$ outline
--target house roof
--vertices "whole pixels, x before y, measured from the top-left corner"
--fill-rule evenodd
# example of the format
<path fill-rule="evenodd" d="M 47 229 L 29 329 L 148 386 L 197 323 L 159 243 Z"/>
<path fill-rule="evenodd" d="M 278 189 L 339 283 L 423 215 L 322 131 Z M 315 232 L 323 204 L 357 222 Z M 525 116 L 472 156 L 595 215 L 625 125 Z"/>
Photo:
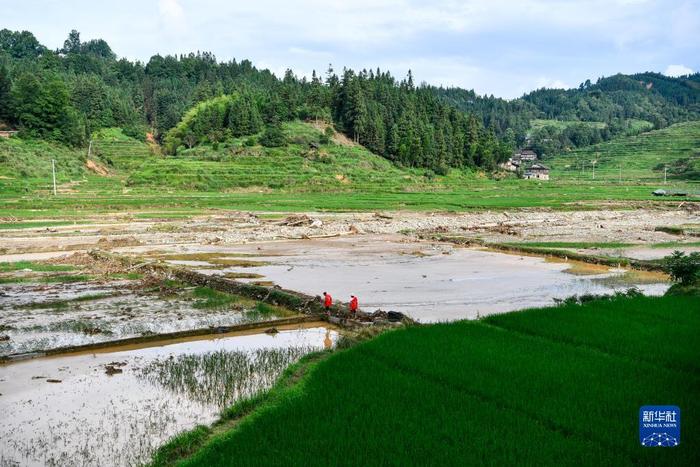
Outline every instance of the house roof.
<path fill-rule="evenodd" d="M 534 163 L 536 164 L 531 165 L 528 170 L 549 170 L 549 168 L 539 163 Z"/>
<path fill-rule="evenodd" d="M 529 149 L 524 149 L 517 152 L 516 151 L 516 155 L 528 155 L 528 156 L 532 155 L 536 156 L 537 155 L 533 150 Z"/>

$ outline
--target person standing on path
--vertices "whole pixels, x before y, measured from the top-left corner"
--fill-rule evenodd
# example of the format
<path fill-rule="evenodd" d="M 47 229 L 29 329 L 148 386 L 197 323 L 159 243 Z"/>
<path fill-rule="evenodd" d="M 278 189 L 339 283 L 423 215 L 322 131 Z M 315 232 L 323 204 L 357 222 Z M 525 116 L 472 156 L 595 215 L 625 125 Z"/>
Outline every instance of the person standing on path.
<path fill-rule="evenodd" d="M 352 317 L 355 317 L 358 309 L 358 300 L 356 296 L 352 295 L 351 294 L 350 306 L 349 304 L 350 313 Z"/>
<path fill-rule="evenodd" d="M 327 314 L 330 315 L 330 309 L 332 305 L 332 299 L 331 295 L 324 291 L 323 293 L 324 299 L 324 306 Z"/>

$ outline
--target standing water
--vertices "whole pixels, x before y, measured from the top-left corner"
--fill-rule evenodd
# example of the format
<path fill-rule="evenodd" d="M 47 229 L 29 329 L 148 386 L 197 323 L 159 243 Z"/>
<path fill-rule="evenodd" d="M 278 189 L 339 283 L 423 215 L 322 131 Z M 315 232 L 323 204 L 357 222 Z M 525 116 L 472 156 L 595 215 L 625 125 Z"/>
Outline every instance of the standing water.
<path fill-rule="evenodd" d="M 429 322 L 471 319 L 486 315 L 554 304 L 554 300 L 582 294 L 607 294 L 636 287 L 646 294 L 662 295 L 670 285 L 664 275 L 561 261 L 551 261 L 541 257 L 517 255 L 457 247 L 450 244 L 406 241 L 404 237 L 364 237 L 260 243 L 225 249 L 231 254 L 256 253 L 267 265 L 244 269 L 259 274 L 282 287 L 316 295 L 327 289 L 336 299 L 348 302 L 351 294 L 360 297 L 360 307 L 367 312 L 378 309 L 402 311 L 418 321 Z M 240 271 L 235 268 L 215 271 L 215 273 Z M 212 252 L 216 247 L 203 247 Z"/>
<path fill-rule="evenodd" d="M 282 329 L 275 335 L 259 334 L 192 339 L 166 345 L 125 350 L 117 348 L 104 351 L 22 361 L 0 366 L 0 465 L 135 465 L 147 462 L 154 450 L 176 434 L 200 424 L 209 424 L 216 420 L 222 409 L 243 398 L 270 387 L 286 367 L 307 353 L 332 346 L 338 336 L 335 331 L 322 327 Z"/>

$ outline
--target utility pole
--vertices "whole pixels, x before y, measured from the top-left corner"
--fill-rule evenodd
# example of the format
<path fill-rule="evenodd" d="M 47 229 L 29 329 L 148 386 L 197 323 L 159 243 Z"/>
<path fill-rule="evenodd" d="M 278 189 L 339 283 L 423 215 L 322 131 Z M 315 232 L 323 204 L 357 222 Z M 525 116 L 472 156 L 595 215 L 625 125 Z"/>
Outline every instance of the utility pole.
<path fill-rule="evenodd" d="M 55 164 L 55 159 L 52 159 L 52 168 L 53 188 L 53 193 L 55 197 L 57 194 L 56 183 Z"/>
<path fill-rule="evenodd" d="M 592 161 L 592 179 L 595 180 L 595 165 L 597 161 L 593 160 L 595 161 Z"/>
<path fill-rule="evenodd" d="M 620 164 L 619 169 L 619 183 L 621 183 L 622 179 L 622 168 Z"/>
<path fill-rule="evenodd" d="M 667 182 L 667 167 L 665 164 L 664 169 L 664 186 Z"/>

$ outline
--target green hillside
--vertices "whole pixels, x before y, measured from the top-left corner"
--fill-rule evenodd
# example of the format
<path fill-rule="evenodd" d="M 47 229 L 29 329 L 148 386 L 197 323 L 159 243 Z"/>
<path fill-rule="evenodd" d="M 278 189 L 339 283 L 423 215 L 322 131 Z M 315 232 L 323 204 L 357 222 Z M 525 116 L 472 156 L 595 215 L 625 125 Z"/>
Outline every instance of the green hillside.
<path fill-rule="evenodd" d="M 665 164 L 668 168 L 668 180 L 700 180 L 700 122 L 688 122 L 674 125 L 663 129 L 617 139 L 596 145 L 571 151 L 546 161 L 553 170 L 552 177 L 557 178 L 589 180 L 593 178 L 593 161 L 595 161 L 595 180 L 617 180 L 621 177 L 623 181 L 663 182 Z"/>
<path fill-rule="evenodd" d="M 33 192 L 38 189 L 49 190 L 51 186 L 52 174 L 52 159 L 54 160 L 57 174 L 57 184 L 65 183 L 82 178 L 85 174 L 86 151 L 82 149 L 76 149 L 52 142 L 37 140 L 26 141 L 18 138 L 0 138 L 0 193 L 7 195 L 15 193 L 26 194 Z"/>
<path fill-rule="evenodd" d="M 162 156 L 147 144 L 127 136 L 119 129 L 103 129 L 94 134 L 88 149 L 70 149 L 59 144 L 16 138 L 0 140 L 0 186 L 5 194 L 15 193 L 46 192 L 51 191 L 51 158 L 55 159 L 59 191 L 67 187 L 84 195 L 135 193 L 150 193 L 155 187 L 162 193 L 205 192 L 254 192 L 265 191 L 314 192 L 361 192 L 431 191 L 462 184 L 475 176 L 468 172 L 454 171 L 447 177 L 439 177 L 425 169 L 404 169 L 337 134 L 335 140 L 322 143 L 322 131 L 310 124 L 297 121 L 282 124 L 288 144 L 277 148 L 266 148 L 257 143 L 258 136 L 230 139 L 223 143 L 198 146 L 180 151 L 177 156 Z"/>
<path fill-rule="evenodd" d="M 614 177 L 609 168 L 597 169 L 596 182 L 591 181 L 589 165 L 584 178 L 566 165 L 576 161 L 571 155 L 551 160 L 554 170 L 550 181 L 521 180 L 504 174 L 492 177 L 468 170 L 452 169 L 444 176 L 423 169 L 401 167 L 336 133 L 331 142 L 323 139 L 322 126 L 294 121 L 282 125 L 287 142 L 283 147 L 268 148 L 258 144 L 260 134 L 179 150 L 176 156 L 162 156 L 157 146 L 130 138 L 117 129 L 105 129 L 94 133 L 89 149 L 71 149 L 51 143 L 18 138 L 0 139 L 0 211 L 13 221 L 65 217 L 83 217 L 90 212 L 141 211 L 192 213 L 208 209 L 243 209 L 276 211 L 400 209 L 423 210 L 460 210 L 543 206 L 564 209 L 605 200 L 649 200 L 660 175 L 649 168 L 658 162 L 642 151 L 642 177 L 631 183 L 600 183 L 603 176 Z M 697 149 L 698 124 L 686 124 L 622 141 L 644 141 L 648 147 L 677 147 L 668 159 L 676 159 Z M 51 158 L 56 159 L 58 196 L 52 196 Z M 617 144 L 600 145 L 600 161 L 608 160 L 602 151 L 613 151 Z M 625 151 L 640 153 L 639 144 Z M 679 187 L 678 181 L 670 178 L 669 185 Z"/>
<path fill-rule="evenodd" d="M 218 191 L 261 190 L 278 189 L 294 191 L 391 191 L 415 188 L 428 188 L 431 183 L 431 172 L 424 170 L 412 170 L 399 168 L 387 160 L 345 139 L 322 144 L 322 133 L 310 124 L 296 121 L 283 124 L 283 129 L 289 143 L 285 147 L 269 148 L 259 145 L 256 138 L 235 138 L 219 144 L 198 146 L 178 152 L 177 156 L 149 157 L 126 177 L 127 187 L 160 186 L 175 190 Z"/>

